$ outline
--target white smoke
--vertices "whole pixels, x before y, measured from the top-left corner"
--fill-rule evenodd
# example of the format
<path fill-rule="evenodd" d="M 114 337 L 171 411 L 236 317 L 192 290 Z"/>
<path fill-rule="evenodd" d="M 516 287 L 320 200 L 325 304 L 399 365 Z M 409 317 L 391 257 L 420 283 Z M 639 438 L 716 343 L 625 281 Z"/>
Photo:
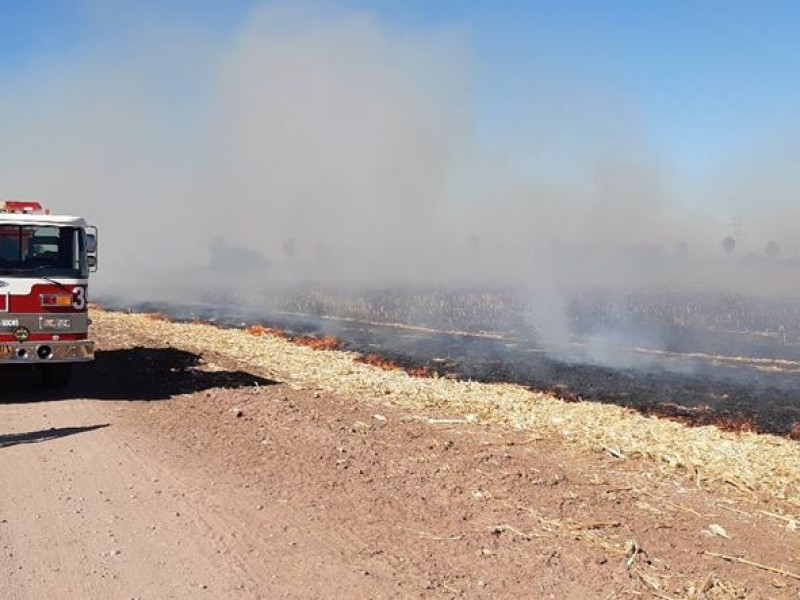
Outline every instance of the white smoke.
<path fill-rule="evenodd" d="M 0 172 L 6 197 L 40 197 L 55 210 L 81 214 L 101 228 L 101 266 L 95 292 L 155 297 L 180 294 L 180 283 L 200 278 L 207 284 L 252 286 L 252 277 L 207 268 L 220 260 L 213 248 L 228 248 L 233 256 L 257 256 L 262 280 L 332 279 L 379 282 L 523 282 L 554 313 L 549 326 L 562 331 L 560 286 L 581 284 L 762 286 L 718 267 L 730 212 L 744 212 L 753 249 L 774 238 L 781 243 L 781 258 L 796 257 L 799 250 L 792 234 L 800 181 L 788 176 L 797 155 L 796 145 L 765 157 L 750 169 L 730 171 L 725 184 L 688 184 L 657 152 L 623 90 L 601 89 L 576 77 L 535 68 L 518 74 L 527 98 L 513 100 L 518 109 L 488 137 L 480 132 L 483 121 L 504 115 L 476 110 L 474 99 L 484 91 L 468 33 L 447 29 L 412 34 L 393 29 L 370 13 L 265 5 L 228 31 L 211 33 L 197 23 L 163 20 L 142 8 L 127 26 L 120 6 L 108 12 L 94 5 L 93 21 L 101 33 L 70 55 L 41 59 L 21 74 L 6 76 L 0 107 Z M 675 259 L 679 245 L 693 261 Z"/>

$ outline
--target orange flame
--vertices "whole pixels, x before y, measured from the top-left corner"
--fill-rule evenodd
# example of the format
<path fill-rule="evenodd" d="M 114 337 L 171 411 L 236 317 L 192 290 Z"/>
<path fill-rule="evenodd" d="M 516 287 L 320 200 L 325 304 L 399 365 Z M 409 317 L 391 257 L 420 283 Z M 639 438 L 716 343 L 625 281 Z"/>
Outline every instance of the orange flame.
<path fill-rule="evenodd" d="M 331 336 L 327 336 L 319 338 L 300 336 L 292 339 L 291 341 L 296 344 L 302 346 L 306 346 L 316 350 L 336 350 L 340 348 L 340 342 L 335 338 Z"/>
<path fill-rule="evenodd" d="M 270 335 L 286 339 L 287 335 L 281 330 L 275 328 L 267 327 L 260 325 L 252 325 L 246 330 L 251 334 L 257 336 Z"/>
<path fill-rule="evenodd" d="M 358 362 L 380 368 L 384 370 L 390 370 L 399 369 L 399 367 L 390 361 L 382 358 L 380 356 L 373 354 L 360 356 L 355 359 Z"/>

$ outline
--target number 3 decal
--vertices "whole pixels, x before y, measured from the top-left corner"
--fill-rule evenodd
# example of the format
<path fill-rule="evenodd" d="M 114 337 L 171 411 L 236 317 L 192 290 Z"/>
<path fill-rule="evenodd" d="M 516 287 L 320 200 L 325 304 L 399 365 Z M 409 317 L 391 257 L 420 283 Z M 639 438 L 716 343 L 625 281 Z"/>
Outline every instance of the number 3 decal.
<path fill-rule="evenodd" d="M 82 310 L 86 304 L 85 291 L 85 287 L 74 287 L 72 290 L 73 296 L 73 300 L 72 307 L 77 310 Z"/>

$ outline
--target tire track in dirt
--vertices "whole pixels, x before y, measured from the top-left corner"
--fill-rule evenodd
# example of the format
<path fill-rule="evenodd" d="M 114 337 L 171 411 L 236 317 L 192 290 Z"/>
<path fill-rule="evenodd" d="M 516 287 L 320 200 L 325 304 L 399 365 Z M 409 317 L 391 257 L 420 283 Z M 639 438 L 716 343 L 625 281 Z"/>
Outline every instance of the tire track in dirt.
<path fill-rule="evenodd" d="M 233 481 L 213 481 L 202 468 L 176 470 L 161 461 L 157 439 L 136 436 L 128 429 L 118 426 L 119 413 L 128 409 L 114 404 L 78 401 L 0 405 L 5 430 L 0 455 L 0 539 L 3 551 L 0 561 L 2 597 L 21 600 L 45 598 L 196 598 L 202 595 L 213 598 L 322 597 L 339 588 L 374 596 L 374 590 L 337 557 L 342 553 L 337 545 L 304 529 L 304 521 L 285 507 L 259 507 L 253 494 Z M 307 572 L 309 563 L 316 565 L 313 579 Z"/>

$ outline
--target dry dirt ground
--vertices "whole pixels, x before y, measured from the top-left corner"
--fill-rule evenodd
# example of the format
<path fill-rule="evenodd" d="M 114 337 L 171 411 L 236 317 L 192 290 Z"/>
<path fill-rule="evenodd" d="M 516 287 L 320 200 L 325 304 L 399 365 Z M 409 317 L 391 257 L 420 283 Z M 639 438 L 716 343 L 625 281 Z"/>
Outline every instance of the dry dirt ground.
<path fill-rule="evenodd" d="M 174 339 L 100 318 L 93 329 L 101 349 L 94 364 L 80 367 L 68 392 L 45 392 L 28 373 L 5 374 L 0 400 L 0 597 L 4 599 L 325 598 L 800 598 L 800 545 L 795 502 L 722 482 L 700 484 L 684 471 L 668 477 L 653 459 L 622 457 L 611 449 L 587 451 L 558 439 L 465 420 L 421 406 L 398 408 L 322 389 L 300 389 L 275 380 L 246 361 L 198 344 L 179 346 Z"/>

